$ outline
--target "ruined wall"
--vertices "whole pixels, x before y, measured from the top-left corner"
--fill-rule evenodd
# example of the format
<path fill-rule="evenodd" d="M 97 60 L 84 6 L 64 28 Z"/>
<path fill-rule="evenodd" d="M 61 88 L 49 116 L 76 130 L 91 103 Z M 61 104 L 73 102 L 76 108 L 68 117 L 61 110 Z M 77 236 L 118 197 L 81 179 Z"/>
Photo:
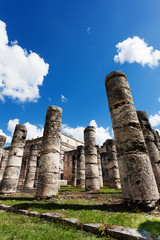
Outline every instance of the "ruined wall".
<path fill-rule="evenodd" d="M 68 169 L 67 168 L 68 173 L 65 172 L 65 177 L 62 175 L 64 175 L 63 171 L 64 167 L 63 164 L 64 158 L 65 156 L 66 165 L 69 166 L 70 166 L 70 158 L 67 159 L 64 154 L 65 152 L 77 149 L 77 146 L 82 145 L 83 145 L 83 143 L 73 138 L 62 133 L 61 136 L 62 143 L 61 144 L 61 179 L 70 180 L 72 179 L 72 172 L 70 175 L 70 171 L 72 171 L 72 167 Z M 38 147 L 38 159 L 40 156 L 42 140 L 42 137 L 39 138 L 34 139 L 30 140 L 27 140 L 25 146 L 24 153 L 22 161 L 21 172 L 20 174 L 19 185 L 22 185 L 24 182 L 26 175 L 27 168 L 30 155 L 30 149 L 31 145 L 35 145 L 35 143 Z M 67 162 L 68 160 L 68 164 Z"/>

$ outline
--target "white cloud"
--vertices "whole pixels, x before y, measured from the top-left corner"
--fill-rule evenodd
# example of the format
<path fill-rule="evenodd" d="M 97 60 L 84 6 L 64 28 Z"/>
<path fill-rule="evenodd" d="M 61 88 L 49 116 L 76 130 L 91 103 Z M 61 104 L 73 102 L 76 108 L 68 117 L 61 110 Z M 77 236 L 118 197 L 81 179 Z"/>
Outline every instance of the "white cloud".
<path fill-rule="evenodd" d="M 69 135 L 78 140 L 83 142 L 84 140 L 83 133 L 85 128 L 81 126 L 75 127 L 77 128 L 72 128 L 65 124 L 62 124 L 62 132 L 63 132 Z"/>
<path fill-rule="evenodd" d="M 38 137 L 42 137 L 43 135 L 43 128 L 39 128 L 35 125 L 33 125 L 28 122 L 26 123 L 25 124 L 26 128 L 27 126 L 27 139 L 32 139 L 33 137 L 33 139 Z"/>
<path fill-rule="evenodd" d="M 158 114 L 150 115 L 149 120 L 152 127 L 155 127 L 160 125 L 160 112 L 159 110 Z"/>
<path fill-rule="evenodd" d="M 126 62 L 133 63 L 135 62 L 140 64 L 143 66 L 147 65 L 152 68 L 152 67 L 156 67 L 159 63 L 160 57 L 160 51 L 155 49 L 151 46 L 147 46 L 149 45 L 143 40 L 145 39 L 141 39 L 137 36 L 132 37 L 134 38 L 127 38 L 127 39 L 123 41 L 118 43 L 116 46 L 118 53 L 118 55 L 115 55 L 114 60 L 116 62 L 120 62 L 122 65 L 126 60 Z"/>
<path fill-rule="evenodd" d="M 63 95 L 61 95 L 61 101 L 65 103 L 69 100 Z"/>
<path fill-rule="evenodd" d="M 25 139 L 30 139 L 39 137 L 43 136 L 43 129 L 42 127 L 38 128 L 36 125 L 30 124 L 28 121 L 27 123 L 25 123 L 26 128 L 27 126 L 27 138 Z M 19 119 L 12 119 L 14 120 L 9 120 L 8 125 L 7 131 L 8 130 L 13 136 L 13 134 L 16 124 L 19 124 Z"/>
<path fill-rule="evenodd" d="M 6 24 L 0 20 L 0 98 L 3 102 L 5 99 L 5 97 L 9 97 L 13 99 L 17 100 L 21 102 L 29 101 L 36 102 L 39 97 L 40 97 L 39 92 L 39 88 L 43 83 L 44 78 L 48 73 L 49 65 L 43 61 L 45 60 L 34 52 L 31 51 L 27 54 L 27 50 L 23 49 L 18 45 L 17 41 L 11 42 L 10 46 L 9 43 L 6 28 Z"/>
<path fill-rule="evenodd" d="M 106 128 L 106 129 L 102 127 L 98 127 L 95 121 L 96 120 L 92 120 L 89 125 L 91 126 L 95 126 L 96 128 L 96 141 L 98 145 L 102 145 L 106 140 L 107 139 L 111 138 L 109 131 L 109 127 Z M 70 135 L 76 139 L 80 141 L 84 142 L 84 131 L 85 127 L 81 126 L 75 127 L 77 128 L 72 128 L 65 124 L 63 124 L 62 127 L 62 131 L 65 133 Z"/>
<path fill-rule="evenodd" d="M 14 120 L 9 120 L 7 130 L 13 135 L 14 130 L 16 125 L 19 124 L 19 119 L 12 119 Z"/>

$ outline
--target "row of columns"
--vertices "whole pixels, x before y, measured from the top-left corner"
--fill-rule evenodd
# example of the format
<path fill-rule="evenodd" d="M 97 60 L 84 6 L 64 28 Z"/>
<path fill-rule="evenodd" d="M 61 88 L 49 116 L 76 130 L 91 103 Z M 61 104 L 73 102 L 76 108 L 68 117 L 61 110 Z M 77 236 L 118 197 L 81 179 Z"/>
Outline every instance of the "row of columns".
<path fill-rule="evenodd" d="M 156 133 L 152 131 L 147 117 L 144 112 L 136 112 L 126 75 L 121 72 L 112 72 L 105 78 L 105 83 L 112 123 L 115 141 L 115 147 L 111 140 L 106 146 L 110 148 L 110 156 L 107 156 L 108 162 L 108 175 L 113 176 L 117 179 L 117 186 L 119 183 L 119 176 L 117 170 L 119 165 L 120 176 L 123 198 L 128 202 L 135 203 L 150 208 L 154 207 L 159 197 L 158 189 L 160 184 L 159 175 L 159 152 L 157 146 L 159 147 L 160 143 L 155 141 Z M 39 174 L 36 192 L 36 198 L 50 198 L 57 195 L 59 186 L 58 184 L 59 172 L 61 133 L 62 111 L 59 107 L 50 106 L 47 110 L 40 160 L 39 167 Z M 15 192 L 17 187 L 21 164 L 27 130 L 24 125 L 18 124 L 15 129 L 9 153 L 8 160 L 3 176 L 0 188 L 1 192 Z M 100 187 L 100 169 L 97 156 L 99 153 L 96 146 L 95 127 L 89 126 L 84 131 L 85 175 L 85 190 L 98 190 Z M 31 161 L 32 170 L 27 172 L 32 177 L 35 172 L 35 160 Z M 75 171 L 75 178 L 81 174 Z M 118 161 L 118 166 L 115 160 L 116 156 Z M 78 162 L 75 161 L 75 169 Z"/>

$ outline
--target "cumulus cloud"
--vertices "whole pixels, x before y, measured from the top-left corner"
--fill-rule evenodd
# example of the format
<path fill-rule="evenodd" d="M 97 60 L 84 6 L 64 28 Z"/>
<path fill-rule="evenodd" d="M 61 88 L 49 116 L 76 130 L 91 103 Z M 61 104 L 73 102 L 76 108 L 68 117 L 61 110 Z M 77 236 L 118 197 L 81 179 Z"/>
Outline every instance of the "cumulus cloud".
<path fill-rule="evenodd" d="M 63 95 L 61 95 L 61 101 L 65 103 L 69 100 Z"/>
<path fill-rule="evenodd" d="M 106 129 L 102 127 L 98 127 L 95 121 L 96 120 L 92 120 L 89 125 L 91 126 L 95 126 L 96 128 L 96 141 L 98 145 L 102 145 L 106 140 L 107 139 L 111 138 L 109 131 L 109 127 L 106 128 Z M 80 141 L 84 142 L 84 131 L 85 127 L 81 126 L 75 127 L 77 128 L 72 128 L 65 124 L 63 124 L 62 127 L 62 131 L 67 134 L 71 136 Z"/>
<path fill-rule="evenodd" d="M 39 88 L 43 83 L 44 78 L 48 73 L 49 65 L 43 61 L 45 60 L 34 52 L 30 51 L 28 54 L 27 50 L 18 45 L 18 42 L 16 41 L 9 43 L 8 37 L 6 29 L 6 24 L 0 20 L 0 98 L 3 102 L 6 96 L 24 103 L 26 101 L 36 102 L 40 96 L 39 92 Z"/>
<path fill-rule="evenodd" d="M 152 126 L 153 127 L 159 126 L 160 124 L 160 112 L 159 110 L 158 114 L 150 115 L 149 119 L 150 123 Z"/>
<path fill-rule="evenodd" d="M 14 130 L 16 125 L 19 124 L 19 119 L 12 119 L 14 120 L 9 120 L 7 130 L 13 135 Z"/>
<path fill-rule="evenodd" d="M 135 62 L 140 64 L 143 66 L 147 65 L 152 68 L 152 67 L 156 67 L 159 63 L 160 57 L 160 51 L 155 49 L 151 46 L 147 46 L 149 45 L 143 40 L 145 39 L 141 39 L 137 36 L 132 37 L 134 38 L 127 38 L 127 39 L 123 41 L 118 43 L 116 46 L 118 54 L 114 56 L 114 61 L 118 63 L 119 61 L 122 65 L 125 62 L 133 63 Z"/>
<path fill-rule="evenodd" d="M 25 125 L 27 128 L 27 138 L 25 139 L 30 139 L 39 137 L 43 136 L 43 128 L 41 127 L 39 128 L 35 125 L 31 124 L 28 122 L 26 122 Z M 14 120 L 9 120 L 8 125 L 7 131 L 8 130 L 13 136 L 13 134 L 16 124 L 19 124 L 19 119 L 12 119 Z"/>

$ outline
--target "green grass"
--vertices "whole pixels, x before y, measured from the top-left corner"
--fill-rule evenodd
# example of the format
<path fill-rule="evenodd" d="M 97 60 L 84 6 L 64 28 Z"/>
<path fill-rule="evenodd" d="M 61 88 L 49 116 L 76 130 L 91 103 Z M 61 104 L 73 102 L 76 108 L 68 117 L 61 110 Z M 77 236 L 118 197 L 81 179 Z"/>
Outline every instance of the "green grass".
<path fill-rule="evenodd" d="M 42 213 L 45 212 L 58 212 L 62 213 L 66 217 L 71 217 L 76 218 L 82 223 L 101 223 L 105 225 L 116 225 L 130 227 L 135 227 L 143 229 L 150 231 L 153 236 L 160 236 L 160 218 L 153 215 L 148 215 L 150 214 L 123 211 L 123 208 L 120 207 L 114 211 L 114 208 L 107 208 L 107 210 L 104 210 L 99 203 L 100 194 L 103 194 L 100 196 L 106 196 L 106 198 L 111 198 L 111 196 L 117 196 L 121 195 L 121 190 L 111 189 L 105 187 L 98 192 L 98 199 L 69 199 L 65 200 L 43 201 L 34 201 L 34 199 L 30 197 L 6 197 L 0 198 L 0 203 L 4 203 L 14 207 L 26 209 L 30 211 L 37 211 Z M 68 192 L 67 190 L 71 191 L 73 195 L 75 189 L 70 186 L 61 188 L 61 191 L 63 191 L 63 188 Z M 78 191 L 78 189 L 75 190 Z"/>
<path fill-rule="evenodd" d="M 72 227 L 70 227 L 56 223 L 51 223 L 38 218 L 27 217 L 22 215 L 17 215 L 10 213 L 0 213 L 0 240 L 35 240 L 33 239 L 40 240 L 72 240 L 70 239 L 83 240 L 87 239 L 94 240 L 98 238 L 90 233 L 86 233 L 80 230 L 78 230 Z M 98 239 L 102 240 L 106 238 L 102 237 Z"/>

